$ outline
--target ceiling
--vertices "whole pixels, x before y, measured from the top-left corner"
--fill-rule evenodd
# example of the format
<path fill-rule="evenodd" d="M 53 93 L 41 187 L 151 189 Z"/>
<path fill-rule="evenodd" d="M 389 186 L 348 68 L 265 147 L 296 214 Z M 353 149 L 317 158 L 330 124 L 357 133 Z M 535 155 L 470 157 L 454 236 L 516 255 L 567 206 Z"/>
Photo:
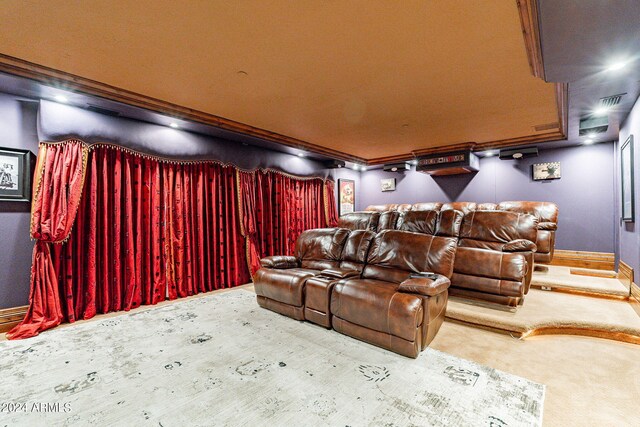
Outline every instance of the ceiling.
<path fill-rule="evenodd" d="M 46 2 L 4 2 L 0 12 L 0 53 L 114 87 L 131 98 L 167 102 L 186 117 L 211 117 L 226 126 L 243 124 L 274 140 L 340 158 L 361 160 L 372 163 L 426 149 L 469 142 L 485 143 L 531 137 L 549 132 L 549 127 L 536 132 L 534 126 L 547 125 L 559 129 L 559 113 L 553 84 L 531 75 L 516 1 L 494 0 L 404 1 L 401 8 L 395 1 L 359 1 L 293 2 L 284 0 L 228 2 L 224 1 L 185 2 L 163 1 L 93 0 L 90 7 L 79 7 L 76 2 L 51 0 Z M 82 79 L 64 77 L 70 87 Z"/>

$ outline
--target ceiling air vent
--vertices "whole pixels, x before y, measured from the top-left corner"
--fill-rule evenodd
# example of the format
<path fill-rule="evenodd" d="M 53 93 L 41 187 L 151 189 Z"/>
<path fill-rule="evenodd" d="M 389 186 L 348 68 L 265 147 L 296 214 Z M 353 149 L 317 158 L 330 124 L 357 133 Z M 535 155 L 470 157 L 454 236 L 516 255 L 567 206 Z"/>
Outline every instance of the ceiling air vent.
<path fill-rule="evenodd" d="M 121 113 L 117 111 L 104 108 L 95 105 L 89 104 L 87 104 L 87 109 L 94 112 L 101 114 L 112 116 L 116 116 L 116 117 L 121 115 Z"/>
<path fill-rule="evenodd" d="M 606 97 L 600 99 L 599 104 L 600 107 L 607 108 L 607 109 L 615 106 L 619 104 L 620 103 L 622 98 L 627 93 L 621 93 L 623 94 L 619 94 Z"/>

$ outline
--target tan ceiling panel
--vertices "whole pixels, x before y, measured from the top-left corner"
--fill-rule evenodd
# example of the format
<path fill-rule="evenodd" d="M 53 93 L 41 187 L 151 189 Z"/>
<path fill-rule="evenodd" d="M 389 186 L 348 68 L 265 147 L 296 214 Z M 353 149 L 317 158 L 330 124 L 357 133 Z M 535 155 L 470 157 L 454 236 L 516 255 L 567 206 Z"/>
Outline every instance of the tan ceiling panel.
<path fill-rule="evenodd" d="M 3 1 L 0 10 L 0 52 L 49 67 L 367 159 L 396 155 L 414 150 L 472 141 L 486 142 L 532 135 L 534 126 L 559 121 L 553 85 L 532 76 L 527 61 L 516 2 L 504 0 L 404 1 L 164 1 L 94 0 L 89 2 L 53 1 Z"/>

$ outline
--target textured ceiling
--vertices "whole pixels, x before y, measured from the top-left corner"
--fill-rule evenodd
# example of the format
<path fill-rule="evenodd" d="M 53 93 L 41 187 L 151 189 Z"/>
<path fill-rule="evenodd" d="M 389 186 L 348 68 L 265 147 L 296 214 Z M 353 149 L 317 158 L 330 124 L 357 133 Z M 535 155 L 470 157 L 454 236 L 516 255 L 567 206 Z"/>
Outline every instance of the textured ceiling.
<path fill-rule="evenodd" d="M 404 154 L 415 150 L 472 141 L 485 142 L 535 135 L 534 127 L 559 121 L 553 85 L 530 75 L 516 2 L 502 0 L 404 1 L 400 4 L 394 1 L 203 1 L 199 2 L 96 0 L 87 3 L 50 0 L 46 2 L 5 1 L 0 9 L 0 53 L 66 72 L 367 159 Z"/>

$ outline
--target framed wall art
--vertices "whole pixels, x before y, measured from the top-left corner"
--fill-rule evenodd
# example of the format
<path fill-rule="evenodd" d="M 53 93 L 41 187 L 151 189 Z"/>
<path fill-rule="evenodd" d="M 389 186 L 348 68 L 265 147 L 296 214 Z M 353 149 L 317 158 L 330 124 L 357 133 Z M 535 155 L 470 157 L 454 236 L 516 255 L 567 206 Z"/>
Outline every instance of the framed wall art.
<path fill-rule="evenodd" d="M 338 211 L 339 216 L 356 211 L 355 210 L 355 183 L 353 180 L 345 179 L 338 179 L 339 196 Z"/>
<path fill-rule="evenodd" d="M 533 180 L 544 180 L 561 179 L 561 171 L 560 162 L 549 162 L 547 163 L 538 163 L 532 165 L 533 173 Z"/>
<path fill-rule="evenodd" d="M 27 202 L 31 201 L 32 153 L 27 150 L 23 150 L 0 147 L 0 201 Z"/>
<path fill-rule="evenodd" d="M 396 187 L 396 179 L 394 178 L 390 178 L 386 179 L 381 179 L 380 182 L 381 186 L 381 190 L 382 192 L 395 191 Z"/>
<path fill-rule="evenodd" d="M 631 134 L 621 147 L 620 155 L 621 165 L 621 204 L 622 220 L 626 222 L 635 222 L 635 208 L 634 185 L 634 140 Z"/>

